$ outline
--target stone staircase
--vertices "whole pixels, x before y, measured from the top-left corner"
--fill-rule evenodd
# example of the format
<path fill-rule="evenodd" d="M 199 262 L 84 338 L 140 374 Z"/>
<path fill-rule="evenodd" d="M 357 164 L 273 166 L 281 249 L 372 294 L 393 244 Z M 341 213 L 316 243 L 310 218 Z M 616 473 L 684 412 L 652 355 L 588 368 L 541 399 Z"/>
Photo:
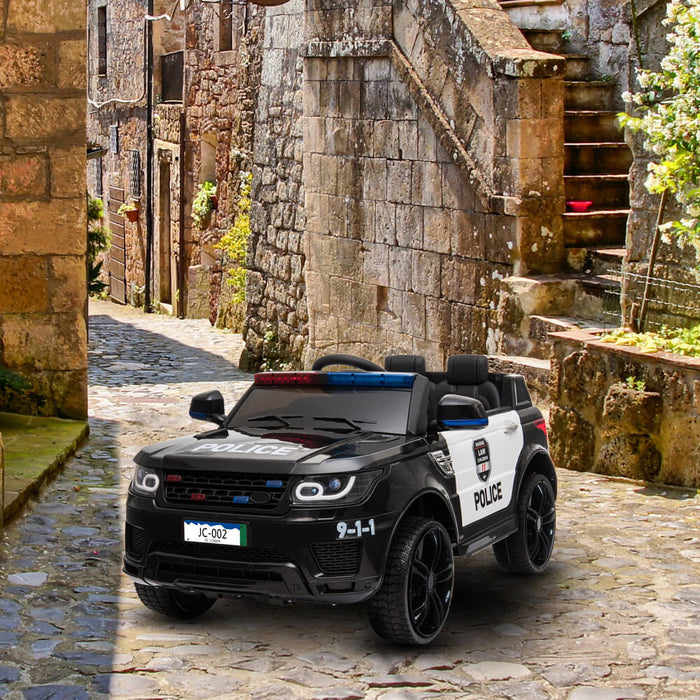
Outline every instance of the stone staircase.
<path fill-rule="evenodd" d="M 628 172 L 633 159 L 616 119 L 617 84 L 591 76 L 588 56 L 566 54 L 566 44 L 559 30 L 520 29 L 534 49 L 564 56 L 567 60 L 565 80 L 565 157 L 564 176 L 566 201 L 592 202 L 587 211 L 574 212 L 569 205 L 563 217 L 566 263 L 560 274 L 543 278 L 519 279 L 514 286 L 512 298 L 520 300 L 524 292 L 530 302 L 527 306 L 518 301 L 526 317 L 520 330 L 524 340 L 506 348 L 507 352 L 545 358 L 549 356 L 548 332 L 565 330 L 574 326 L 593 327 L 617 325 L 619 314 L 619 274 L 625 254 L 625 238 L 629 204 Z"/>

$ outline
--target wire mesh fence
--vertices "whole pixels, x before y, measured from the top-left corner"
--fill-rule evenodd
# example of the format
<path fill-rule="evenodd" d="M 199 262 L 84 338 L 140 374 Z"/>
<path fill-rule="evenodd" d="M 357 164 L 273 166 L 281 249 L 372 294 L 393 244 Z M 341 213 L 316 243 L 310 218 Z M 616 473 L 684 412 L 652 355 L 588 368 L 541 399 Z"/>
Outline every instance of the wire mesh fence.
<path fill-rule="evenodd" d="M 647 275 L 618 270 L 612 270 L 605 276 L 611 279 L 611 286 L 605 290 L 602 324 L 606 330 L 612 330 L 628 323 L 639 324 L 639 314 L 646 288 L 647 304 L 647 312 L 643 324 L 643 331 L 658 331 L 662 328 L 687 328 L 700 324 L 700 285 L 670 280 L 658 277 L 647 277 Z M 623 308 L 625 309 L 627 318 L 623 318 Z"/>

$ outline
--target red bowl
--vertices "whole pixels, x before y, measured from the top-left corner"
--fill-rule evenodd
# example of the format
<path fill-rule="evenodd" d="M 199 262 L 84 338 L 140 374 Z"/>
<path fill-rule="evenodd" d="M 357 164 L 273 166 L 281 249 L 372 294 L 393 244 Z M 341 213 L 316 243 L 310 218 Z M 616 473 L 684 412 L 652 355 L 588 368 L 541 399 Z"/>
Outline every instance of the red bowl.
<path fill-rule="evenodd" d="M 566 202 L 567 210 L 571 212 L 579 213 L 583 213 L 589 210 L 593 203 L 592 201 L 586 201 L 572 200 Z"/>

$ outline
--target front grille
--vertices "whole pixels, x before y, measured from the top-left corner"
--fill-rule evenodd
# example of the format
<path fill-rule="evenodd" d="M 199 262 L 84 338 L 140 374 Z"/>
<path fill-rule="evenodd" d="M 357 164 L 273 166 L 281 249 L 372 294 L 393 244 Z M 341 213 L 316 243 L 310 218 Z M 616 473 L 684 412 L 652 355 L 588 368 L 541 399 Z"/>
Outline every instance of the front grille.
<path fill-rule="evenodd" d="M 160 582 L 173 582 L 177 580 L 189 579 L 197 582 L 210 581 L 217 581 L 227 584 L 234 584 L 238 583 L 246 585 L 257 582 L 266 581 L 284 581 L 280 573 L 263 570 L 254 570 L 237 567 L 233 564 L 216 564 L 209 562 L 189 562 L 185 564 L 173 561 L 162 560 L 157 562 L 157 568 L 156 579 Z"/>
<path fill-rule="evenodd" d="M 155 541 L 151 546 L 150 551 L 177 556 L 183 556 L 201 559 L 209 559 L 251 563 L 285 563 L 290 561 L 290 557 L 280 549 L 244 547 L 179 541 Z"/>
<path fill-rule="evenodd" d="M 311 550 L 318 565 L 323 573 L 336 575 L 347 575 L 356 573 L 359 568 L 362 548 L 362 544 L 360 539 L 353 540 L 311 543 Z"/>
<path fill-rule="evenodd" d="M 204 509 L 216 508 L 220 510 L 273 510 L 278 507 L 286 491 L 288 477 L 280 476 L 265 476 L 245 474 L 234 474 L 222 472 L 167 471 L 164 475 L 163 494 L 166 504 Z"/>
<path fill-rule="evenodd" d="M 143 529 L 126 523 L 125 532 L 125 549 L 128 555 L 140 561 L 145 553 L 146 533 Z"/>

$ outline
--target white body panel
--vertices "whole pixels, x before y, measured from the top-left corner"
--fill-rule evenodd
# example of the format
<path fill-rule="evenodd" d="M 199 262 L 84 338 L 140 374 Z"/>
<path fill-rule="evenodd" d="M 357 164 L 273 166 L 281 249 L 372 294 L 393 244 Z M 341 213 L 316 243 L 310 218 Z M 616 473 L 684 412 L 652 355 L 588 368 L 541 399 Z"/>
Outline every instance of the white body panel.
<path fill-rule="evenodd" d="M 454 471 L 457 493 L 459 497 L 462 528 L 502 510 L 509 506 L 513 493 L 516 466 L 524 444 L 522 428 L 517 411 L 508 411 L 489 416 L 489 425 L 481 429 L 453 429 L 440 433 L 446 440 Z M 478 447 L 475 453 L 475 441 Z M 479 462 L 477 466 L 477 451 Z"/>

